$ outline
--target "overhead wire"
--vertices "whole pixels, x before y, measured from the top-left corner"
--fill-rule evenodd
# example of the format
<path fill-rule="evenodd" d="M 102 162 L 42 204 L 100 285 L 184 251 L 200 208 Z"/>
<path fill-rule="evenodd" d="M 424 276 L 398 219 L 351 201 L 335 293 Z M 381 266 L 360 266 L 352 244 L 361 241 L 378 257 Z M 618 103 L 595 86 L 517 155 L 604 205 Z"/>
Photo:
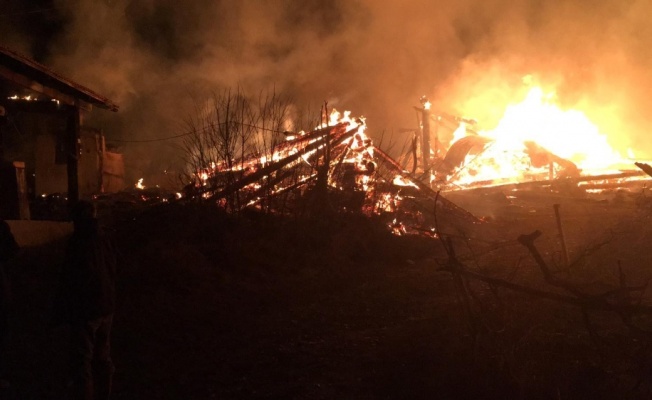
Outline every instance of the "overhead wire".
<path fill-rule="evenodd" d="M 193 130 L 167 137 L 149 139 L 135 140 L 108 139 L 113 142 L 126 143 L 148 143 L 155 142 L 164 141 L 181 138 L 182 137 L 204 132 L 205 132 L 213 127 L 208 126 L 198 130 Z M 234 122 L 236 124 L 253 128 L 260 130 L 274 133 L 287 134 L 289 131 L 281 131 L 262 127 L 255 125 L 245 123 L 241 122 Z M 223 125 L 227 123 L 221 123 L 218 125 Z"/>
<path fill-rule="evenodd" d="M 112 139 L 108 139 L 112 142 L 129 143 L 142 143 L 157 142 L 175 139 L 181 137 L 190 135 L 194 133 L 198 133 L 201 131 L 189 131 L 191 132 L 187 132 L 180 134 L 172 136 L 160 138 L 147 139 L 139 140 L 130 140 Z"/>

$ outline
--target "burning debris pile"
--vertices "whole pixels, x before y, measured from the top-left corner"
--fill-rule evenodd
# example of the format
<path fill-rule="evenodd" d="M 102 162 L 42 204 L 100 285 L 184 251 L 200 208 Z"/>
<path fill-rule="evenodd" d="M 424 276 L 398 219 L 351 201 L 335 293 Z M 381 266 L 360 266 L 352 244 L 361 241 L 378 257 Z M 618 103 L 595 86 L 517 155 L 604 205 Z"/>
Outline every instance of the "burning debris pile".
<path fill-rule="evenodd" d="M 373 149 L 364 132 L 365 125 L 362 119 L 351 119 L 348 113 L 341 119 L 336 117 L 340 115 L 336 111 L 332 114 L 335 122 L 316 129 L 309 133 L 287 134 L 286 141 L 278 144 L 265 154 L 258 154 L 236 160 L 216 163 L 197 172 L 195 182 L 185 188 L 186 195 L 190 197 L 200 196 L 206 199 L 217 201 L 232 212 L 250 206 L 260 207 L 265 203 L 279 198 L 293 195 L 295 190 L 302 190 L 319 181 L 337 189 L 364 192 L 375 169 L 373 161 Z M 277 205 L 272 205 L 273 210 L 281 211 Z"/>
<path fill-rule="evenodd" d="M 237 212 L 249 206 L 275 213 L 298 213 L 359 212 L 369 215 L 384 215 L 394 233 L 403 234 L 412 231 L 434 233 L 433 211 L 436 205 L 444 215 L 468 222 L 479 222 L 477 218 L 441 196 L 427 184 L 415 179 L 394 159 L 375 145 L 365 132 L 366 126 L 364 118 L 351 118 L 349 111 L 342 114 L 333 109 L 327 122 L 308 133 L 286 134 L 286 141 L 277 145 L 265 154 L 258 154 L 230 162 L 212 163 L 211 168 L 201 168 L 195 175 L 195 180 L 184 188 L 185 198 L 203 199 L 216 202 L 229 211 Z"/>
<path fill-rule="evenodd" d="M 414 130 L 409 150 L 397 160 L 375 145 L 365 132 L 365 118 L 352 118 L 349 112 L 342 114 L 335 110 L 313 131 L 294 133 L 283 131 L 283 140 L 251 155 L 235 158 L 233 149 L 218 162 L 208 162 L 200 157 L 190 183 L 184 189 L 184 198 L 216 202 L 229 212 L 237 212 L 250 207 L 281 214 L 323 213 L 328 211 L 355 212 L 385 217 L 396 234 L 415 233 L 435 234 L 436 229 L 446 229 L 447 219 L 475 223 L 482 220 L 445 198 L 459 199 L 461 193 L 468 197 L 477 189 L 499 191 L 509 197 L 518 192 L 537 190 L 557 194 L 562 187 L 574 196 L 624 187 L 641 187 L 649 182 L 649 177 L 610 147 L 605 138 L 581 113 L 560 110 L 549 102 L 540 89 L 534 88 L 522 104 L 508 108 L 499 126 L 492 131 L 480 131 L 475 120 L 432 111 L 426 98 L 417 109 L 420 127 Z M 627 170 L 613 169 L 614 165 L 627 165 Z M 446 127 L 453 135 L 446 135 Z"/>

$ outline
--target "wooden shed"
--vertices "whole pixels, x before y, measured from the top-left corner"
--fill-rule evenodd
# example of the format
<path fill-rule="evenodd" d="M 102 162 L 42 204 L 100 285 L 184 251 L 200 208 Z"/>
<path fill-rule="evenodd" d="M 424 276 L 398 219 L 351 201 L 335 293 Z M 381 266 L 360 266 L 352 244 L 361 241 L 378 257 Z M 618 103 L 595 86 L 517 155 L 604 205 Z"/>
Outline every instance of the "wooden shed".
<path fill-rule="evenodd" d="M 70 203 L 80 199 L 80 165 L 90 162 L 102 164 L 104 147 L 103 135 L 99 131 L 83 128 L 83 118 L 96 107 L 114 112 L 118 111 L 118 106 L 107 98 L 75 82 L 56 73 L 47 67 L 10 49 L 0 47 L 0 135 L 0 161 L 0 218 L 17 219 L 29 219 L 29 215 L 25 215 L 25 198 L 29 195 L 38 195 L 36 187 L 49 188 L 56 184 L 57 170 L 63 178 L 63 188 Z M 83 150 L 83 142 L 89 140 L 97 145 L 100 156 L 98 161 L 90 160 Z M 98 185 L 102 185 L 102 166 L 99 165 Z M 17 210 L 13 200 L 17 194 L 20 199 Z M 13 180 L 16 187 L 11 188 Z"/>

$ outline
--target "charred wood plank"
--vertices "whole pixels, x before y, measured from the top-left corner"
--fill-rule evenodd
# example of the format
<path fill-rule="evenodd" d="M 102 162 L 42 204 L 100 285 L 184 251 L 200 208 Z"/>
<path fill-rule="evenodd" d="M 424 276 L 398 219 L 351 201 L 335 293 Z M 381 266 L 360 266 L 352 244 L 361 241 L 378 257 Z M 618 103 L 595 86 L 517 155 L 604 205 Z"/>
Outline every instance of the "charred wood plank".
<path fill-rule="evenodd" d="M 579 188 L 583 190 L 594 190 L 617 189 L 629 189 L 638 188 L 644 185 L 648 186 L 652 183 L 651 179 L 640 179 L 632 180 L 617 182 L 593 183 L 583 183 L 579 185 Z"/>
<path fill-rule="evenodd" d="M 638 177 L 643 176 L 646 174 L 640 171 L 633 170 L 629 171 L 623 171 L 619 173 L 615 174 L 607 174 L 593 175 L 581 176 L 573 179 L 574 181 L 579 182 L 585 182 L 601 180 L 622 179 L 633 177 Z"/>
<path fill-rule="evenodd" d="M 317 137 L 314 142 L 309 144 L 301 150 L 285 158 L 267 165 L 235 182 L 234 182 L 210 197 L 209 200 L 214 201 L 229 196 L 239 190 L 250 184 L 255 182 L 263 177 L 283 168 L 307 154 L 318 149 L 325 144 L 325 140 L 330 140 L 332 145 L 336 145 L 353 136 L 357 131 L 357 127 L 347 130 L 349 123 L 344 123 L 318 131 L 320 135 L 314 135 Z M 324 131 L 329 132 L 329 135 L 324 135 Z"/>
<path fill-rule="evenodd" d="M 419 180 L 409 177 L 402 167 L 386 153 L 377 147 L 374 147 L 374 154 L 377 154 L 393 168 L 395 172 L 401 175 L 412 182 L 429 198 L 437 201 L 444 210 L 455 214 L 470 220 L 475 223 L 483 222 L 471 213 L 448 200 L 429 187 Z"/>
<path fill-rule="evenodd" d="M 614 181 L 644 176 L 646 175 L 643 171 L 624 171 L 619 173 L 579 176 L 579 177 L 552 179 L 544 179 L 525 182 L 516 182 L 496 183 L 496 180 L 475 182 L 467 187 L 462 188 L 460 191 L 473 191 L 480 190 L 497 191 L 502 190 L 523 191 L 531 189 L 550 187 L 561 182 L 571 185 L 576 185 L 581 188 L 584 188 L 584 182 L 602 181 Z M 603 183 L 606 185 L 618 184 L 617 181 L 612 183 Z M 623 185 L 629 182 L 618 182 Z"/>
<path fill-rule="evenodd" d="M 291 191 L 309 183 L 317 178 L 317 174 L 316 173 L 309 176 L 303 178 L 293 184 L 283 188 L 276 190 L 273 196 L 278 196 L 287 192 Z M 254 195 L 254 198 L 249 203 L 242 207 L 243 208 L 254 205 L 261 201 L 264 197 L 260 197 L 260 194 L 264 193 L 265 189 L 268 189 L 270 185 L 268 185 L 264 188 L 259 189 Z M 287 172 L 288 176 L 293 170 L 288 170 Z"/>
<path fill-rule="evenodd" d="M 649 165 L 649 164 L 638 162 L 633 163 L 651 177 L 652 175 L 652 166 Z"/>

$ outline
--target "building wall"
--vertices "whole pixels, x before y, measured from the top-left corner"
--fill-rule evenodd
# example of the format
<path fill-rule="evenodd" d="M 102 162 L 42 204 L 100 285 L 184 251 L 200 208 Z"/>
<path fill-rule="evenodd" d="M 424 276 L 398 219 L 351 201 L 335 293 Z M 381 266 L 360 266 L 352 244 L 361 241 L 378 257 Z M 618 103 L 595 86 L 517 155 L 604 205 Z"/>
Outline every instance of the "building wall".
<path fill-rule="evenodd" d="M 80 149 L 78 161 L 78 175 L 79 193 L 81 198 L 88 198 L 92 195 L 103 191 L 109 193 L 124 190 L 124 162 L 121 154 L 104 152 L 104 159 L 101 158 L 103 146 L 100 131 L 88 129 L 82 129 L 80 140 Z M 57 141 L 55 135 L 39 135 L 36 141 L 36 171 L 35 178 L 36 194 L 67 193 L 67 164 L 59 164 L 61 155 L 57 156 Z"/>
<path fill-rule="evenodd" d="M 123 154 L 106 151 L 104 152 L 103 169 L 103 182 L 104 192 L 109 193 L 114 193 L 125 189 L 125 168 Z"/>
<path fill-rule="evenodd" d="M 100 142 L 101 138 L 101 132 L 92 130 L 82 130 L 80 137 L 80 151 L 78 161 L 78 173 L 79 193 L 81 198 L 88 198 L 93 194 L 101 192 L 101 158 L 102 147 Z"/>
<path fill-rule="evenodd" d="M 46 134 L 36 136 L 35 155 L 35 195 L 58 193 L 63 193 L 67 192 L 67 164 L 63 164 L 57 163 L 57 143 L 55 135 Z"/>

